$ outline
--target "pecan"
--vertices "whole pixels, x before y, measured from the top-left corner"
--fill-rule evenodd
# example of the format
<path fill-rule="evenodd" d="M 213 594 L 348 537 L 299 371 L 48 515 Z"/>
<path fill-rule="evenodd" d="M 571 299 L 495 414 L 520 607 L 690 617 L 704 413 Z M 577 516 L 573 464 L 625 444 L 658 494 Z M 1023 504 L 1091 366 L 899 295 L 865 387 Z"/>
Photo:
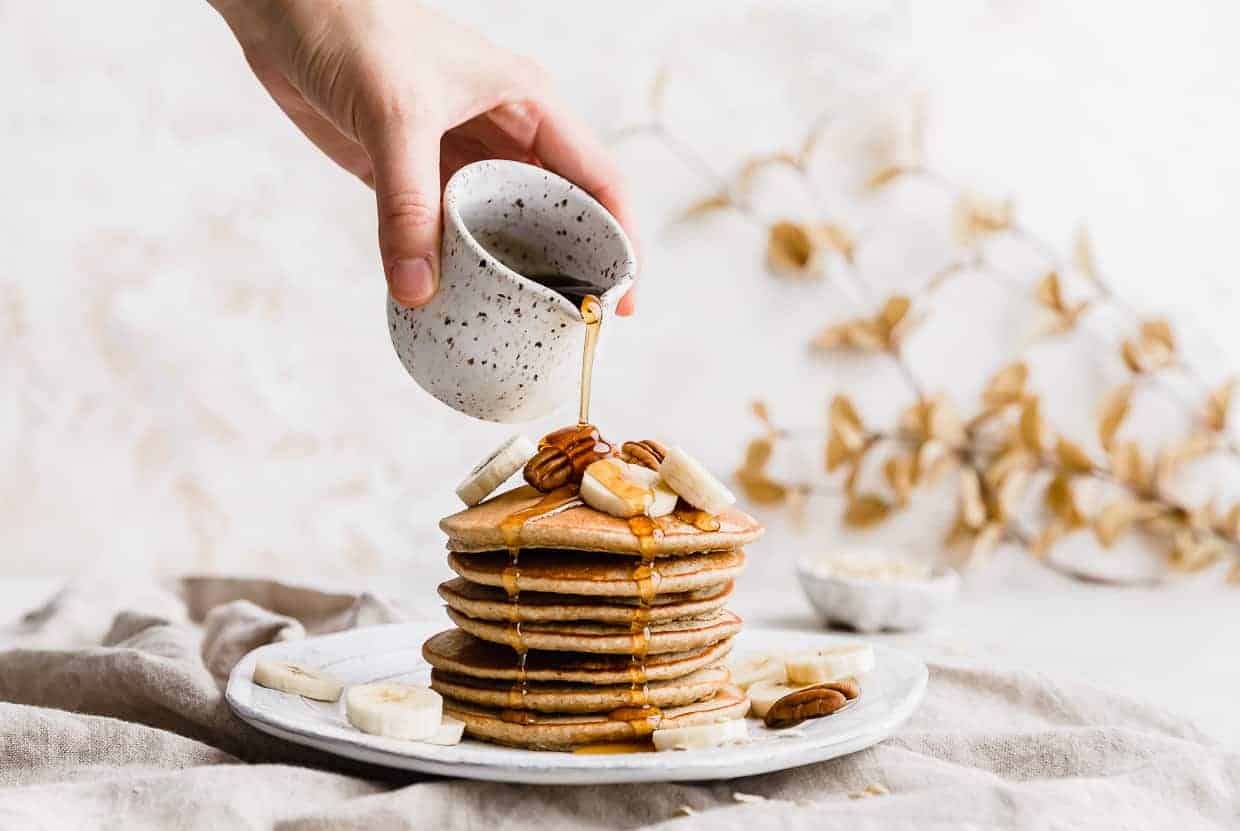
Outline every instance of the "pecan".
<path fill-rule="evenodd" d="M 839 681 L 821 685 L 834 690 L 843 694 L 848 700 L 852 700 L 858 697 L 860 692 L 859 686 L 855 678 L 847 678 Z"/>
<path fill-rule="evenodd" d="M 806 720 L 829 715 L 844 707 L 848 700 L 843 692 L 830 688 L 835 685 L 824 684 L 805 688 L 788 694 L 776 701 L 765 716 L 765 725 L 770 728 L 784 728 L 794 726 Z"/>
<path fill-rule="evenodd" d="M 522 474 L 526 482 L 541 492 L 546 493 L 568 484 L 574 476 L 574 466 L 568 455 L 561 449 L 554 447 L 545 447 L 526 463 Z"/>
<path fill-rule="evenodd" d="M 647 439 L 635 442 L 631 441 L 623 443 L 621 449 L 621 459 L 626 462 L 643 466 L 657 471 L 660 465 L 667 455 L 667 448 L 656 440 Z"/>
<path fill-rule="evenodd" d="M 614 455 L 614 448 L 599 433 L 595 426 L 588 424 L 580 424 L 550 432 L 540 440 L 538 453 L 526 464 L 523 476 L 530 485 L 545 493 L 568 484 L 579 484 L 587 467 L 595 461 Z"/>

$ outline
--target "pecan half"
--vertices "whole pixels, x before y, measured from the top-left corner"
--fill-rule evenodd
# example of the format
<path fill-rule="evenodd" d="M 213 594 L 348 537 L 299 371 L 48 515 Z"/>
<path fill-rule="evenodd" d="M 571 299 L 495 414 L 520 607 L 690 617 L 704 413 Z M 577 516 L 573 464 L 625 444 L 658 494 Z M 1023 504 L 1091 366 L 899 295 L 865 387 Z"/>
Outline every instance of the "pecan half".
<path fill-rule="evenodd" d="M 557 447 L 545 447 L 526 463 L 522 474 L 526 482 L 541 492 L 546 493 L 568 484 L 574 476 L 574 466 L 568 455 Z"/>
<path fill-rule="evenodd" d="M 538 453 L 526 464 L 523 474 L 526 481 L 532 486 L 545 493 L 571 483 L 576 484 L 581 482 L 585 469 L 595 461 L 615 455 L 613 446 L 601 437 L 597 428 L 589 424 L 580 424 L 552 431 L 540 440 Z"/>
<path fill-rule="evenodd" d="M 860 688 L 855 678 L 850 677 L 842 680 L 818 685 L 840 692 L 849 700 L 853 700 L 859 696 Z"/>
<path fill-rule="evenodd" d="M 770 728 L 785 728 L 797 725 L 806 720 L 830 715 L 845 706 L 848 700 L 845 693 L 831 687 L 837 686 L 824 684 L 810 687 L 792 692 L 776 701 L 765 716 L 765 725 Z"/>
<path fill-rule="evenodd" d="M 656 440 L 646 439 L 647 440 L 623 442 L 621 449 L 621 459 L 626 462 L 643 466 L 657 471 L 660 465 L 667 455 L 667 448 Z"/>

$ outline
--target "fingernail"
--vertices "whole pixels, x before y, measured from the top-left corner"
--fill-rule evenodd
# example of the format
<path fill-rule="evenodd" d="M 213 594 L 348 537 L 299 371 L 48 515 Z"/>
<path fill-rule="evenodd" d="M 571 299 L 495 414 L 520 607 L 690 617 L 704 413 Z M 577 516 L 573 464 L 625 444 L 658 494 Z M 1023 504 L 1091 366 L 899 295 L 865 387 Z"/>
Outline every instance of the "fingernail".
<path fill-rule="evenodd" d="M 389 293 L 404 306 L 421 306 L 432 298 L 435 290 L 433 273 L 428 258 L 398 260 L 392 266 L 389 279 Z"/>

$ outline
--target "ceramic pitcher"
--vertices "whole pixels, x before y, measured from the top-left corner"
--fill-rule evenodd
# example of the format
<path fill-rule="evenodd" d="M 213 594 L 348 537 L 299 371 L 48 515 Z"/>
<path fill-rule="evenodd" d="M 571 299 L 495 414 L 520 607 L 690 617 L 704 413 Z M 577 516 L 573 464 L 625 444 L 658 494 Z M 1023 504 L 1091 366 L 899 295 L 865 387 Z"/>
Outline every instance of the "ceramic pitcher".
<path fill-rule="evenodd" d="M 449 180 L 444 193 L 439 291 L 428 305 L 415 309 L 405 308 L 388 296 L 388 320 L 393 346 L 409 374 L 438 400 L 468 415 L 489 421 L 514 422 L 540 418 L 577 399 L 585 325 L 578 305 L 564 295 L 537 282 L 539 277 L 566 276 L 593 285 L 608 318 L 635 278 L 635 255 L 618 222 L 590 195 L 567 180 L 541 168 L 507 160 L 485 160 L 463 167 Z M 603 325 L 602 338 L 607 339 L 611 327 Z"/>

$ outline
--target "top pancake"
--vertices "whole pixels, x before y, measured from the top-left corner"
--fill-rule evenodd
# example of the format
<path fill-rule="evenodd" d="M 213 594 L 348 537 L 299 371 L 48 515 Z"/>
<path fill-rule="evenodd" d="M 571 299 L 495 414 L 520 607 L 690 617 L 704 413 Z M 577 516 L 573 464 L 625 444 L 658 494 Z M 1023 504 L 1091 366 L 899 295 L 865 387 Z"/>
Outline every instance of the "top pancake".
<path fill-rule="evenodd" d="M 584 505 L 579 505 L 531 520 L 523 528 L 520 541 L 522 547 L 561 548 L 622 554 L 641 555 L 640 538 L 631 531 L 627 520 L 614 517 Z M 530 486 L 520 486 L 441 520 L 440 527 L 448 536 L 448 550 L 456 552 L 479 552 L 503 549 L 507 546 L 500 525 L 511 514 L 534 505 L 543 495 Z M 655 521 L 663 531 L 663 536 L 652 549 L 656 557 L 738 548 L 760 536 L 764 529 L 756 520 L 738 509 L 730 508 L 717 516 L 721 526 L 718 531 L 702 531 L 669 515 Z"/>

